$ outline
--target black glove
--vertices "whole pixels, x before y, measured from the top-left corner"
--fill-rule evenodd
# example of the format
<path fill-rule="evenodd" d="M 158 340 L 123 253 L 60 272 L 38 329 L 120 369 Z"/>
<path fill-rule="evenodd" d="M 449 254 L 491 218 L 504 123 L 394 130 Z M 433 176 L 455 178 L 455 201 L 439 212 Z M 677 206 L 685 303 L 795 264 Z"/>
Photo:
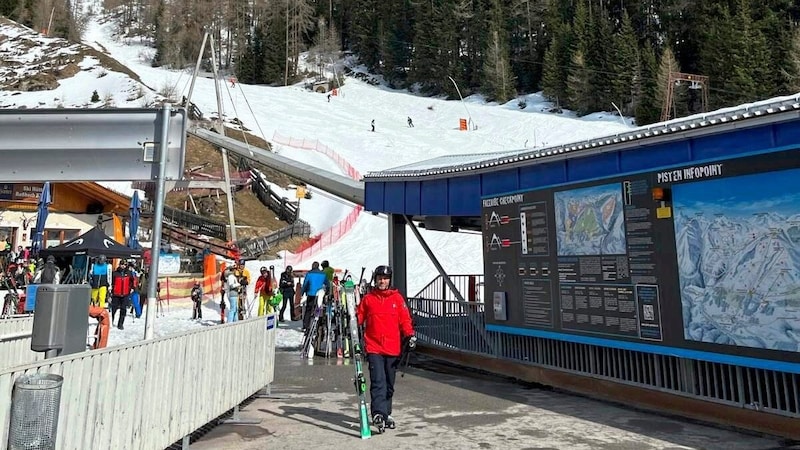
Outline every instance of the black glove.
<path fill-rule="evenodd" d="M 415 350 L 416 346 L 417 338 L 414 336 L 409 337 L 406 344 L 408 348 L 408 349 L 412 351 Z"/>

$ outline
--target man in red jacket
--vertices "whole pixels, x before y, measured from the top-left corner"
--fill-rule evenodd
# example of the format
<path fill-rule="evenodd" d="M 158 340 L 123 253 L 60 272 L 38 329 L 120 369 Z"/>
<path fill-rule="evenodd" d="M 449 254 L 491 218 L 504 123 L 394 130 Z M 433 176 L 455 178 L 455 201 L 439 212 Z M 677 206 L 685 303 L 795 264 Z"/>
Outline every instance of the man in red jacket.
<path fill-rule="evenodd" d="M 359 326 L 365 326 L 364 338 L 370 375 L 371 410 L 374 424 L 381 432 L 384 427 L 395 429 L 395 422 L 391 415 L 396 371 L 401 353 L 403 339 L 405 338 L 410 349 L 415 348 L 416 342 L 409 312 L 404 299 L 397 289 L 391 287 L 392 270 L 390 266 L 381 265 L 376 268 L 373 274 L 374 288 L 364 296 L 358 306 L 357 315 Z"/>

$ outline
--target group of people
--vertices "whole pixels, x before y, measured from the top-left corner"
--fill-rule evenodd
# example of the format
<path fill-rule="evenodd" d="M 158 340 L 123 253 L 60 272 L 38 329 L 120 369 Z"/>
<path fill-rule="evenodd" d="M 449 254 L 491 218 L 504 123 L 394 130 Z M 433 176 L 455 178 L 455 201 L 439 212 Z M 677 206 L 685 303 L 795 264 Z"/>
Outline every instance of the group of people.
<path fill-rule="evenodd" d="M 145 270 L 138 270 L 135 260 L 121 261 L 114 270 L 105 255 L 98 255 L 90 266 L 88 279 L 91 290 L 91 304 L 102 309 L 110 308 L 112 325 L 119 311 L 119 318 L 117 322 L 117 328 L 123 330 L 128 309 L 132 309 L 138 318 L 141 314 L 141 307 L 131 303 L 135 294 L 140 293 L 142 288 L 146 290 L 148 285 L 147 274 Z"/>
<path fill-rule="evenodd" d="M 396 425 L 392 413 L 395 376 L 403 350 L 413 350 L 416 346 L 416 339 L 409 311 L 404 298 L 397 289 L 392 286 L 392 270 L 390 266 L 380 265 L 373 272 L 372 282 L 373 286 L 363 297 L 357 306 L 356 313 L 359 328 L 363 328 L 363 337 L 370 378 L 371 409 L 373 424 L 380 429 L 387 428 L 393 429 Z M 303 329 L 307 334 L 317 304 L 316 294 L 322 289 L 329 293 L 335 286 L 335 272 L 327 260 L 320 262 L 313 262 L 310 270 L 306 273 L 301 292 L 306 298 L 303 316 Z"/>

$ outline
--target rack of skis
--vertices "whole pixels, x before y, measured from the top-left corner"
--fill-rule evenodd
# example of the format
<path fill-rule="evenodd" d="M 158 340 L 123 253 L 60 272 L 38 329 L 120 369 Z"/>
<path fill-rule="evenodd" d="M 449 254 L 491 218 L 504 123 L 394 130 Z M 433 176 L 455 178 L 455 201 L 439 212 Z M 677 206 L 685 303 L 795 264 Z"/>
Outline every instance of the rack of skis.
<path fill-rule="evenodd" d="M 351 275 L 346 274 L 341 283 L 335 277 L 328 291 L 320 289 L 314 298 L 309 298 L 305 301 L 316 301 L 316 306 L 309 326 L 305 333 L 300 352 L 301 357 L 308 358 L 315 356 L 323 356 L 327 358 L 349 358 L 352 344 L 348 338 L 351 317 L 348 313 L 348 302 L 352 302 L 354 311 L 362 296 L 366 293 L 368 286 L 366 280 L 362 279 L 352 292 L 348 293 L 345 289 L 345 285 L 348 281 L 352 281 Z M 352 320 L 355 320 L 354 314 Z"/>

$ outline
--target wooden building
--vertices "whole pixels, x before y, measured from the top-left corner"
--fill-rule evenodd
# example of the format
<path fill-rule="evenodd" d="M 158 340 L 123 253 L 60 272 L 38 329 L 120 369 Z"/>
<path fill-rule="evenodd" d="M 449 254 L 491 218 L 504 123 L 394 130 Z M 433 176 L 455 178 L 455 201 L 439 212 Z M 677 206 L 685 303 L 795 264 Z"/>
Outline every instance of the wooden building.
<path fill-rule="evenodd" d="M 52 202 L 50 206 L 44 234 L 44 247 L 58 245 L 77 237 L 98 224 L 99 220 L 103 222 L 114 214 L 124 217 L 129 216 L 130 197 L 107 188 L 95 182 L 66 182 L 64 183 L 51 183 Z M 15 249 L 19 246 L 26 247 L 31 246 L 31 239 L 36 225 L 38 200 L 44 183 L 0 183 L 0 243 L 8 239 Z M 103 228 L 113 232 L 111 224 Z"/>

